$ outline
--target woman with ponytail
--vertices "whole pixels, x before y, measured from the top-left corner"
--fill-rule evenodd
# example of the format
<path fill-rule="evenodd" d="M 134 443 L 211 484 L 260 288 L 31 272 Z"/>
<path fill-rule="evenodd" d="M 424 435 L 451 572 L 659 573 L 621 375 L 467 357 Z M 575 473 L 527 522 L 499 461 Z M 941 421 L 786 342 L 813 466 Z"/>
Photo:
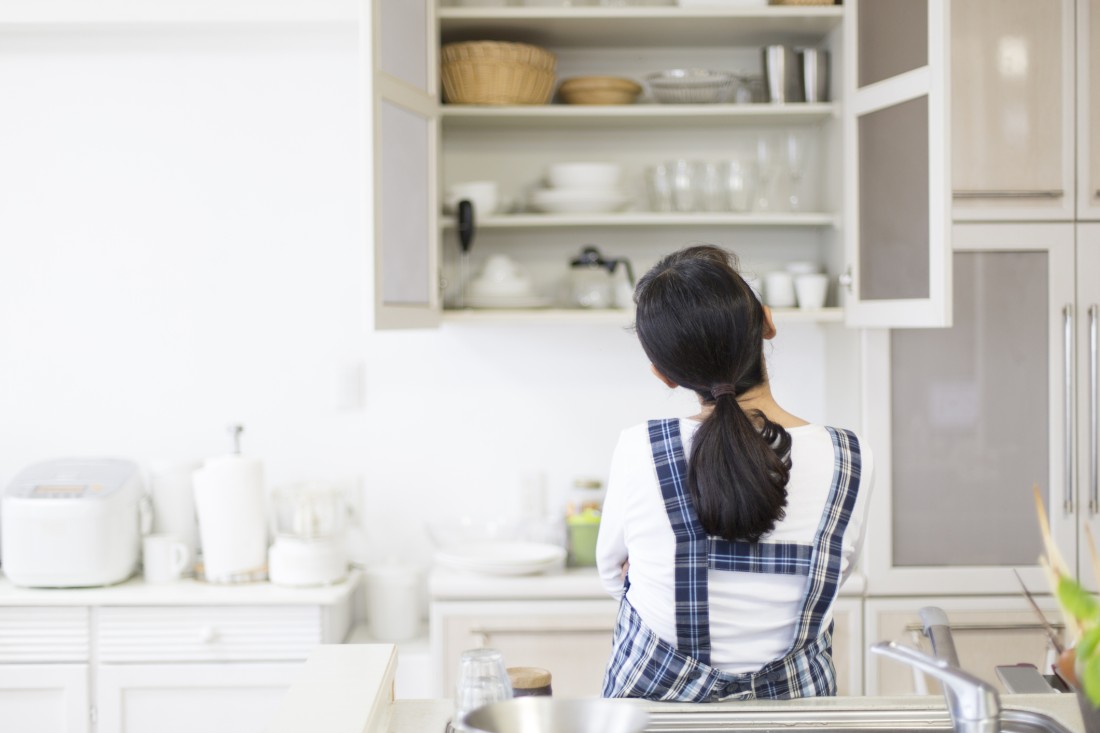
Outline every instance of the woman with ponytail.
<path fill-rule="evenodd" d="M 691 702 L 761 698 L 781 699 L 837 693 L 831 654 L 832 606 L 858 555 L 871 485 L 871 456 L 853 432 L 808 423 L 782 409 L 770 394 L 763 345 L 776 334 L 770 313 L 739 274 L 733 256 L 715 246 L 695 246 L 665 257 L 638 282 L 635 292 L 637 334 L 655 376 L 671 388 L 682 387 L 698 395 L 701 411 L 691 418 L 653 420 L 623 431 L 613 458 L 597 548 L 597 560 L 603 585 L 622 600 L 602 695 Z"/>

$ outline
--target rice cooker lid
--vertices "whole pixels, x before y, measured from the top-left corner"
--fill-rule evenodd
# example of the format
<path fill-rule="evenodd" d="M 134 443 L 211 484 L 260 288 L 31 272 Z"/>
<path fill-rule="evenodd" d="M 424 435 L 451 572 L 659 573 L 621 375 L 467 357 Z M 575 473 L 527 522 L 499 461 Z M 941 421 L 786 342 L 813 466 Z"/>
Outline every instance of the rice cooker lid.
<path fill-rule="evenodd" d="M 123 491 L 139 470 L 135 462 L 119 459 L 55 459 L 31 465 L 16 476 L 7 489 L 5 496 L 30 499 L 107 499 Z"/>

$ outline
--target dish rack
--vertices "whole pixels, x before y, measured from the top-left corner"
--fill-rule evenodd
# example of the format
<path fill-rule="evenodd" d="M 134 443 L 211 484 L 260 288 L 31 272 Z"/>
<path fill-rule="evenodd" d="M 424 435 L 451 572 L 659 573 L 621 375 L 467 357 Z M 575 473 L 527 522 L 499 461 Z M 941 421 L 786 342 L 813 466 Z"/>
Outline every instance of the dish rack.
<path fill-rule="evenodd" d="M 555 81 L 556 58 L 553 53 L 531 44 L 493 41 L 473 41 L 447 44 L 441 48 L 441 75 L 445 102 L 455 104 L 507 105 L 516 104 L 545 104 L 551 99 Z"/>

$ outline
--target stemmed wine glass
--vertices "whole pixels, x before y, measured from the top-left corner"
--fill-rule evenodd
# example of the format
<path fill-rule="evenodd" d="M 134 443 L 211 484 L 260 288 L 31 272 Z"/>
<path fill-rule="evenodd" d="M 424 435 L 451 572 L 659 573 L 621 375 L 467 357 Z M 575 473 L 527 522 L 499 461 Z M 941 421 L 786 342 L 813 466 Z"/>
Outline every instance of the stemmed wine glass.
<path fill-rule="evenodd" d="M 754 209 L 761 212 L 767 212 L 773 209 L 771 198 L 771 186 L 774 170 L 776 164 L 773 139 L 767 135 L 761 135 L 756 142 L 757 184 L 757 194 Z"/>
<path fill-rule="evenodd" d="M 807 141 L 802 133 L 792 131 L 787 134 L 785 143 L 786 163 L 787 170 L 790 181 L 790 188 L 788 198 L 788 207 L 791 212 L 803 210 L 805 203 L 801 195 L 801 183 L 805 173 Z"/>

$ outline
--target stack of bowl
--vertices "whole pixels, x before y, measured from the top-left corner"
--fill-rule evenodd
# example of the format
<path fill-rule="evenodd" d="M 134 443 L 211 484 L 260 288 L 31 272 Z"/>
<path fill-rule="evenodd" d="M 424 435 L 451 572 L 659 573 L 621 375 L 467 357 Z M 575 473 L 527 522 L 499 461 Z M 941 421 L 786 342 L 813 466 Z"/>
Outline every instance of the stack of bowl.
<path fill-rule="evenodd" d="M 453 104 L 507 105 L 518 104 L 546 104 L 552 96 L 555 81 L 556 57 L 551 51 L 529 44 L 493 41 L 472 41 L 445 44 L 441 50 L 441 75 L 445 102 Z"/>
<path fill-rule="evenodd" d="M 546 178 L 548 187 L 535 190 L 530 197 L 531 207 L 538 211 L 560 214 L 606 213 L 620 210 L 626 206 L 629 200 L 619 187 L 621 176 L 621 167 L 617 164 L 593 162 L 567 162 L 549 165 Z"/>

